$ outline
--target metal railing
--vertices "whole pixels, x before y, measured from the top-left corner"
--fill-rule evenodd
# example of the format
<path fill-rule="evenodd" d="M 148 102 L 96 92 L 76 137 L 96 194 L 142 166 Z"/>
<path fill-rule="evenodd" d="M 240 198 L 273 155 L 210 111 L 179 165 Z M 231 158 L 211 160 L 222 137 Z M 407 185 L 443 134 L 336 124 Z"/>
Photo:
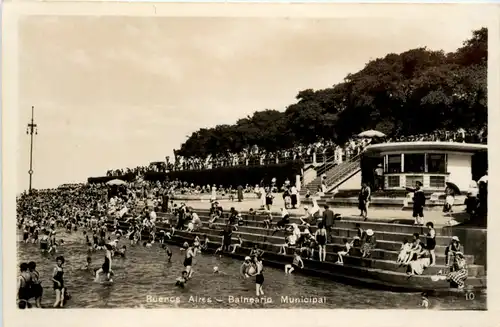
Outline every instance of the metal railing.
<path fill-rule="evenodd" d="M 341 166 L 345 164 L 347 164 L 353 161 L 357 161 L 361 156 L 363 152 L 362 150 L 361 152 L 354 156 L 347 159 L 343 162 L 341 164 L 337 164 L 335 161 L 335 155 L 334 155 L 327 159 L 326 160 L 323 165 L 317 171 L 318 176 L 320 176 L 336 166 Z M 332 160 L 330 162 L 330 159 L 334 159 Z"/>
<path fill-rule="evenodd" d="M 360 153 L 348 159 L 340 164 L 337 165 L 337 164 L 333 162 L 327 163 L 317 171 L 318 176 L 320 176 L 326 173 L 332 169 L 336 167 L 345 167 L 351 163 L 354 162 L 359 162 L 362 152 L 360 152 Z"/>
<path fill-rule="evenodd" d="M 336 182 L 344 176 L 354 171 L 359 165 L 360 160 L 362 152 L 357 155 L 344 162 L 339 165 L 333 165 L 335 164 L 330 165 L 328 170 L 324 170 L 327 172 L 332 169 L 338 168 L 339 169 L 332 174 L 334 175 L 329 176 L 327 175 L 325 182 L 326 182 L 327 188 L 332 188 Z M 321 174 L 318 173 L 318 176 L 312 181 L 307 185 L 312 185 L 321 184 Z M 305 185 L 304 190 L 308 187 Z"/>
<path fill-rule="evenodd" d="M 334 184 L 337 182 L 343 177 L 356 170 L 359 166 L 360 159 L 358 156 L 355 160 L 347 162 L 346 165 L 343 165 L 342 169 L 337 172 L 332 176 L 328 177 L 328 175 L 325 181 L 328 189 L 329 188 L 335 186 Z"/>

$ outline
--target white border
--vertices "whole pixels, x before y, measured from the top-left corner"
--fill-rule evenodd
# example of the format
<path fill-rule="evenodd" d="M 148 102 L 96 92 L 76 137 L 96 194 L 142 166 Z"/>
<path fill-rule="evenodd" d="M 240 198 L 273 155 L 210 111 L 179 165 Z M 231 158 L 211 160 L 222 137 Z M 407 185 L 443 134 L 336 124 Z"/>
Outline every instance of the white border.
<path fill-rule="evenodd" d="M 34 325 L 38 327 L 59 325 L 80 326 L 91 326 L 107 325 L 120 326 L 162 325 L 171 324 L 177 327 L 199 324 L 204 327 L 215 326 L 265 326 L 278 323 L 287 326 L 328 326 L 344 324 L 360 326 L 419 326 L 423 325 L 438 326 L 498 326 L 499 290 L 496 278 L 488 278 L 488 312 L 448 312 L 413 310 L 307 310 L 288 309 L 262 310 L 158 309 L 116 309 L 110 310 L 92 309 L 40 310 L 21 311 L 16 309 L 14 300 L 16 270 L 16 255 L 11 249 L 16 248 L 15 235 L 15 207 L 16 161 L 18 117 L 18 77 L 17 20 L 22 15 L 107 15 L 152 16 L 285 17 L 325 18 L 380 17 L 441 17 L 456 5 L 400 4 L 376 4 L 372 5 L 344 4 L 223 4 L 121 3 L 85 3 L 53 2 L 37 3 L 16 1 L 4 3 L 3 8 L 3 125 L 3 230 L 3 257 L 4 321 L 8 327 Z M 490 212 L 496 213 L 493 194 L 500 194 L 496 181 L 500 181 L 497 171 L 498 147 L 494 145 L 500 131 L 497 126 L 499 111 L 498 91 L 499 87 L 499 33 L 498 6 L 489 4 L 487 13 L 477 11 L 478 5 L 470 5 L 469 15 L 482 15 L 489 32 L 489 118 L 490 162 Z M 497 276 L 498 267 L 493 244 L 489 244 L 488 276 Z M 497 231 L 498 217 L 494 216 L 489 221 L 490 230 Z"/>

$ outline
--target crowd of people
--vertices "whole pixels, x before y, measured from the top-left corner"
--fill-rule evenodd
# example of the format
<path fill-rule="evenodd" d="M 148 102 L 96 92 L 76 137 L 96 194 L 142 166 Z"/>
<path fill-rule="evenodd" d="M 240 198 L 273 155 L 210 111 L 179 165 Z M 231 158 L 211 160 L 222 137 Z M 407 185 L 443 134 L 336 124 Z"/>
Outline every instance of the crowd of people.
<path fill-rule="evenodd" d="M 22 233 L 22 243 L 37 244 L 42 252 L 50 256 L 57 256 L 51 280 L 55 294 L 54 307 L 62 307 L 70 297 L 64 275 L 65 257 L 58 255 L 59 248 L 65 246 L 65 234 L 80 233 L 87 246 L 87 264 L 80 269 L 89 271 L 95 281 L 113 282 L 113 262 L 124 258 L 127 250 L 125 242 L 130 242 L 130 246 L 152 247 L 156 243 L 166 252 L 169 261 L 173 251 L 166 245 L 178 231 L 193 233 L 192 241 L 182 244 L 184 272 L 176 279 L 175 286 L 184 287 L 193 276 L 193 257 L 202 252 L 209 252 L 212 240 L 202 231 L 206 228 L 219 230 L 221 237 L 220 247 L 215 250 L 215 254 L 234 253 L 244 246 L 244 234 L 237 230 L 258 215 L 263 215 L 262 228 L 273 230 L 271 235 L 283 235 L 283 243 L 278 244 L 278 254 L 293 254 L 290 263 L 285 265 L 285 274 L 304 269 L 304 257 L 310 260 L 327 261 L 327 244 L 337 245 L 336 264 L 343 265 L 346 257 L 369 258 L 377 246 L 376 233 L 373 229 L 364 230 L 356 223 L 356 235 L 351 238 L 343 238 L 341 245 L 332 232 L 336 221 L 341 217 L 326 205 L 321 209 L 314 197 L 312 206 L 304 206 L 304 213 L 296 222 L 292 222 L 288 209 L 297 207 L 299 203 L 291 183 L 283 186 L 283 196 L 290 199 L 281 210 L 281 217 L 276 222 L 271 211 L 273 193 L 278 191 L 275 185 L 270 185 L 256 192 L 265 192 L 265 200 L 257 210 L 251 209 L 245 217 L 233 207 L 227 212 L 217 200 L 217 196 L 211 199 L 209 219 L 205 225 L 194 209 L 183 203 L 174 203 L 171 191 L 187 186 L 182 182 L 156 183 L 142 181 L 117 187 L 100 184 L 78 184 L 61 188 L 23 193 L 17 200 L 17 224 Z M 434 251 L 436 234 L 432 222 L 428 222 L 424 245 L 419 234 L 413 234 L 413 241 L 404 240 L 397 262 L 406 268 L 408 275 L 421 275 L 426 268 L 434 265 L 436 260 Z M 43 289 L 34 261 L 20 264 L 20 275 L 18 279 L 18 301 L 20 309 L 30 307 L 30 300 L 34 299 L 36 306 L 40 306 Z M 445 254 L 449 272 L 435 277 L 455 283 L 459 287 L 463 287 L 467 274 L 467 265 L 458 238 L 454 237 Z M 256 277 L 256 296 L 263 295 L 263 252 L 256 245 L 251 256 L 245 258 L 241 270 L 243 278 Z M 93 268 L 90 254 L 99 251 L 105 252 L 102 266 Z M 218 268 L 214 266 L 214 273 L 219 273 Z M 168 215 L 157 215 L 163 211 Z M 207 192 L 211 187 L 205 186 Z"/>
<path fill-rule="evenodd" d="M 135 246 L 141 243 L 145 247 L 151 247 L 155 242 L 159 243 L 171 259 L 172 253 L 164 241 L 171 238 L 176 229 L 192 231 L 202 225 L 194 212 L 183 204 L 178 207 L 169 198 L 169 189 L 178 185 L 142 182 L 113 187 L 103 184 L 77 184 L 63 188 L 40 190 L 35 190 L 31 193 L 24 193 L 17 197 L 17 225 L 22 236 L 21 242 L 29 246 L 38 246 L 43 255 L 56 256 L 54 270 L 51 280 L 55 294 L 54 307 L 63 307 L 70 298 L 64 274 L 65 258 L 57 254 L 65 244 L 66 236 L 73 233 L 82 238 L 87 247 L 87 262 L 81 269 L 91 272 L 95 282 L 113 283 L 113 262 L 125 257 L 127 249 L 124 240 L 130 241 L 130 245 Z M 43 292 L 35 261 L 21 263 L 17 286 L 17 302 L 20 309 L 32 307 L 30 300 L 34 299 L 36 307 L 41 307 Z M 204 248 L 196 237 L 191 245 L 185 244 L 183 248 L 185 255 L 183 272 L 177 279 L 175 285 L 183 288 L 192 275 L 192 258 Z M 251 255 L 251 262 L 244 262 L 248 266 L 243 277 L 255 276 L 260 283 L 256 291 L 262 295 L 263 272 L 261 255 Z M 157 229 L 158 224 L 169 225 L 171 221 L 155 214 L 159 211 L 167 212 L 178 217 L 177 223 L 168 231 Z M 104 260 L 101 267 L 92 268 L 91 253 L 104 251 Z M 143 206 L 150 199 L 151 207 Z M 124 224 L 128 226 L 127 230 L 122 229 Z"/>
<path fill-rule="evenodd" d="M 215 253 L 234 252 L 243 247 L 244 235 L 238 232 L 233 240 L 233 233 L 248 220 L 255 220 L 256 215 L 263 215 L 262 228 L 272 230 L 271 237 L 278 233 L 283 234 L 283 243 L 278 244 L 278 254 L 289 254 L 293 252 L 292 263 L 285 265 L 285 274 L 305 268 L 303 258 L 322 261 L 327 259 L 327 244 L 337 245 L 336 264 L 343 265 L 345 256 L 369 258 L 378 244 L 373 229 L 364 230 L 356 223 L 356 235 L 350 239 L 345 237 L 340 245 L 334 238 L 332 231 L 340 215 L 336 214 L 326 205 L 321 210 L 315 196 L 311 197 L 312 205 L 303 207 L 304 213 L 293 223 L 288 210 L 300 207 L 300 196 L 296 186 L 288 180 L 279 188 L 274 178 L 268 186 L 240 186 L 235 189 L 213 185 L 197 186 L 182 181 L 154 182 L 140 180 L 117 186 L 102 184 L 65 184 L 55 189 L 37 190 L 17 196 L 17 224 L 25 244 L 38 244 L 41 252 L 50 256 L 56 256 L 60 248 L 65 246 L 64 234 L 79 232 L 87 245 L 87 264 L 82 269 L 89 270 L 98 282 L 105 275 L 105 282 L 113 282 L 112 261 L 124 257 L 127 249 L 122 240 L 130 241 L 130 245 L 135 246 L 141 243 L 146 247 L 152 247 L 155 242 L 160 243 L 170 259 L 172 252 L 166 244 L 178 230 L 198 234 L 205 228 L 219 229 L 222 240 Z M 425 243 L 419 234 L 414 234 L 412 241 L 404 240 L 397 261 L 410 276 L 422 274 L 426 268 L 435 265 L 435 230 L 432 222 L 426 222 Z M 18 301 L 20 309 L 30 307 L 30 300 L 34 298 L 36 306 L 40 306 L 43 289 L 34 261 L 21 263 L 18 281 Z M 450 270 L 437 276 L 437 280 L 445 279 L 462 288 L 467 277 L 467 263 L 457 236 L 446 249 L 446 265 Z M 466 198 L 467 211 L 472 217 L 485 215 L 487 211 L 487 193 L 488 177 L 487 173 L 477 182 L 472 183 Z M 192 275 L 192 259 L 196 254 L 209 249 L 210 241 L 206 235 L 201 239 L 196 235 L 191 242 L 183 246 L 185 256 L 183 273 L 176 281 L 177 286 L 184 287 Z M 210 217 L 205 225 L 193 208 L 183 203 L 178 204 L 173 202 L 174 194 L 197 194 L 210 193 Z M 62 307 L 70 297 L 64 278 L 65 257 L 57 255 L 51 281 L 56 296 L 53 307 Z M 253 193 L 261 200 L 260 207 L 255 210 L 251 209 L 245 218 L 233 207 L 227 213 L 216 199 L 227 194 L 240 202 L 247 193 Z M 256 276 L 256 295 L 263 294 L 262 252 L 245 259 L 242 277 Z M 426 198 L 418 182 L 413 190 L 413 215 L 416 225 L 424 225 L 423 212 Z M 371 192 L 367 185 L 363 184 L 359 194 L 361 216 L 367 219 Z M 455 192 L 452 186 L 447 186 L 443 212 L 447 213 L 453 209 Z M 281 193 L 283 197 L 280 220 L 275 221 L 272 213 L 275 195 Z M 104 261 L 101 267 L 92 269 L 90 253 L 104 250 Z M 162 211 L 169 215 L 156 215 Z M 114 227 L 109 230 L 111 219 Z"/>
<path fill-rule="evenodd" d="M 240 153 L 230 153 L 226 151 L 216 156 L 210 155 L 204 158 L 175 156 L 174 162 L 159 162 L 140 167 L 111 170 L 107 170 L 107 176 L 120 176 L 131 173 L 137 176 L 142 176 L 147 172 L 163 172 L 183 170 L 198 170 L 245 165 L 264 165 L 288 162 L 294 160 L 302 160 L 306 165 L 314 162 L 318 163 L 333 162 L 338 164 L 361 153 L 366 146 L 373 142 L 402 142 L 431 141 L 471 143 L 487 144 L 487 126 L 480 129 L 467 129 L 460 128 L 453 131 L 439 129 L 432 133 L 417 135 L 407 135 L 377 138 L 353 138 L 340 145 L 328 140 L 321 141 L 313 144 L 296 146 L 292 148 L 272 152 L 266 151 L 256 146 L 246 149 Z"/>
<path fill-rule="evenodd" d="M 254 146 L 240 153 L 228 153 L 226 152 L 214 157 L 210 155 L 204 158 L 186 158 L 176 155 L 174 167 L 175 170 L 196 170 L 243 165 L 264 165 L 288 162 L 294 160 L 303 160 L 306 164 L 313 163 L 314 157 L 316 162 L 335 162 L 340 163 L 348 158 L 358 155 L 370 141 L 368 138 L 353 138 L 344 144 L 339 145 L 327 140 L 304 146 L 300 145 L 292 148 L 273 152 L 266 151 L 256 146 Z"/>
<path fill-rule="evenodd" d="M 173 168 L 177 170 L 209 169 L 213 168 L 242 165 L 262 165 L 287 162 L 293 160 L 303 160 L 306 164 L 313 163 L 314 158 L 316 163 L 329 162 L 335 162 L 340 163 L 345 160 L 360 153 L 371 142 L 372 138 L 352 138 L 344 144 L 337 144 L 327 140 L 304 146 L 299 146 L 274 152 L 268 152 L 255 146 L 240 153 L 223 153 L 215 157 L 210 156 L 203 158 L 184 158 L 177 155 Z M 432 133 L 416 135 L 375 138 L 373 140 L 378 142 L 403 142 L 426 141 L 479 143 L 487 144 L 487 127 L 485 126 L 479 130 L 473 129 L 466 129 L 460 128 L 454 131 L 442 130 L 437 130 Z"/>
<path fill-rule="evenodd" d="M 140 166 L 133 168 L 129 168 L 110 170 L 106 171 L 106 176 L 111 176 L 116 177 L 123 176 L 128 174 L 132 174 L 137 177 L 142 177 L 148 172 L 165 172 L 173 170 L 173 164 L 169 162 L 157 162 L 151 163 L 147 166 Z"/>
<path fill-rule="evenodd" d="M 433 222 L 426 223 L 427 232 L 425 235 L 425 242 L 423 242 L 419 233 L 414 233 L 411 241 L 404 239 L 401 246 L 397 261 L 401 266 L 405 266 L 407 274 L 410 276 L 423 274 L 424 270 L 435 265 L 436 261 L 435 249 L 436 245 L 436 233 Z M 455 284 L 459 289 L 464 288 L 466 279 L 468 275 L 466 258 L 463 252 L 463 248 L 458 237 L 454 235 L 445 250 L 445 266 L 449 268 L 445 275 L 441 269 L 436 277 L 435 275 L 433 280 L 447 280 Z"/>
<path fill-rule="evenodd" d="M 325 204 L 322 211 L 315 200 L 310 208 L 305 205 L 303 216 L 299 217 L 301 224 L 291 223 L 290 214 L 285 208 L 281 208 L 281 218 L 275 222 L 271 211 L 264 207 L 259 210 L 251 209 L 245 218 L 233 206 L 226 215 L 222 206 L 216 201 L 212 201 L 209 215 L 208 228 L 220 231 L 221 243 L 216 253 L 225 251 L 233 253 L 243 245 L 242 234 L 238 233 L 239 227 L 246 226 L 249 221 L 258 221 L 256 215 L 265 215 L 261 221 L 263 228 L 272 230 L 272 236 L 279 232 L 283 235 L 283 243 L 276 244 L 279 249 L 278 254 L 285 255 L 291 251 L 293 255 L 291 264 L 285 264 L 285 274 L 304 269 L 303 257 L 311 260 L 326 261 L 326 244 L 338 245 L 332 232 L 336 220 L 340 220 L 340 215 L 336 214 Z M 397 261 L 400 267 L 405 267 L 406 273 L 410 276 L 423 274 L 424 270 L 435 265 L 436 261 L 435 249 L 436 245 L 436 233 L 433 222 L 426 223 L 427 231 L 424 236 L 425 243 L 418 233 L 413 234 L 413 239 L 403 241 Z M 359 223 L 355 225 L 356 233 L 352 238 L 343 238 L 340 250 L 336 253 L 337 259 L 336 264 L 344 266 L 344 257 L 351 257 L 370 258 L 373 251 L 378 244 L 373 229 L 364 230 Z M 467 275 L 467 266 L 462 247 L 459 242 L 458 237 L 454 236 L 445 252 L 447 271 L 444 275 L 441 270 L 435 280 L 445 279 L 453 283 L 459 288 L 463 288 Z M 178 209 L 175 205 L 171 209 L 171 213 L 177 217 L 178 222 L 175 228 L 189 232 L 202 233 L 203 225 L 198 216 L 192 209 L 182 204 Z M 196 235 L 195 243 L 203 244 L 203 249 L 207 249 L 210 241 L 204 233 L 201 242 Z M 234 242 L 233 233 L 236 233 L 236 242 Z"/>
<path fill-rule="evenodd" d="M 467 129 L 460 128 L 453 131 L 449 131 L 440 129 L 435 131 L 431 133 L 418 135 L 401 136 L 387 139 L 387 142 L 412 142 L 421 141 L 444 142 L 474 143 L 487 144 L 487 126 L 484 126 L 480 129 Z"/>
<path fill-rule="evenodd" d="M 122 176 L 130 173 L 139 177 L 148 172 L 163 172 L 185 170 L 198 170 L 245 165 L 266 165 L 280 163 L 284 163 L 295 160 L 302 160 L 305 164 L 333 162 L 338 164 L 361 153 L 365 147 L 371 143 L 380 142 L 407 142 L 424 141 L 474 143 L 487 144 L 487 126 L 480 129 L 467 129 L 460 128 L 454 131 L 442 130 L 437 130 L 432 133 L 417 135 L 407 135 L 391 137 L 373 138 L 353 138 L 341 145 L 327 140 L 304 146 L 300 145 L 289 149 L 285 149 L 273 152 L 266 151 L 256 146 L 246 149 L 240 153 L 234 153 L 224 152 L 216 156 L 210 155 L 204 158 L 175 156 L 173 163 L 169 161 L 152 163 L 150 165 L 124 169 L 108 170 L 105 176 Z"/>

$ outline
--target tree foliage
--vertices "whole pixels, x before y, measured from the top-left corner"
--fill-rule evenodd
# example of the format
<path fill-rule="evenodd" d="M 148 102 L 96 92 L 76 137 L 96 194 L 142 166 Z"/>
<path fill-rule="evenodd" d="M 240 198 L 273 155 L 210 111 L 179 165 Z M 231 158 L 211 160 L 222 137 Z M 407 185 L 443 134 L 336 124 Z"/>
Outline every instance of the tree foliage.
<path fill-rule="evenodd" d="M 204 128 L 194 132 L 175 154 L 185 157 L 223 156 L 228 152 L 250 151 L 256 147 L 268 151 L 274 151 L 300 145 L 307 145 L 322 140 L 331 140 L 338 143 L 344 142 L 355 134 L 367 129 L 377 129 L 391 136 L 425 133 L 438 129 L 475 128 L 487 123 L 487 48 L 488 30 L 483 28 L 472 33 L 472 37 L 464 42 L 462 47 L 451 53 L 420 48 L 414 49 L 398 54 L 392 53 L 369 62 L 359 72 L 346 76 L 343 82 L 322 90 L 307 89 L 299 92 L 294 103 L 288 106 L 284 112 L 273 110 L 256 111 L 253 115 L 239 120 L 233 125 L 219 125 L 213 128 Z"/>

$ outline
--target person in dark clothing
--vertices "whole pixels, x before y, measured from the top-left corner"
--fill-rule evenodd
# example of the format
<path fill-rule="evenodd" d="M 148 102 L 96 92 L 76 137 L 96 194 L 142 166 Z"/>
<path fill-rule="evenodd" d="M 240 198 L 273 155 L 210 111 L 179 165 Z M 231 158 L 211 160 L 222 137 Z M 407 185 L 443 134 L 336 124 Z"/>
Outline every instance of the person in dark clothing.
<path fill-rule="evenodd" d="M 223 210 L 223 209 L 219 204 L 217 201 L 213 201 L 211 205 L 211 206 L 209 214 L 212 215 L 222 216 Z"/>
<path fill-rule="evenodd" d="M 238 202 L 242 202 L 243 200 L 243 186 L 241 185 L 240 184 L 237 188 L 237 192 Z"/>
<path fill-rule="evenodd" d="M 165 191 L 164 192 L 162 195 L 162 212 L 168 212 L 169 202 L 170 198 L 168 193 L 169 192 Z"/>
<path fill-rule="evenodd" d="M 285 214 L 287 215 L 283 216 L 281 220 L 277 222 L 277 225 L 275 230 L 273 231 L 272 236 L 277 232 L 284 229 L 286 225 L 290 223 L 290 218 L 289 214 Z"/>
<path fill-rule="evenodd" d="M 371 198 L 371 191 L 367 184 L 366 183 L 362 183 L 362 187 L 359 194 L 358 198 L 359 202 L 358 207 L 360 210 L 360 216 L 364 217 L 365 222 L 367 219 L 367 212 Z"/>
<path fill-rule="evenodd" d="M 230 250 L 231 241 L 233 230 L 233 228 L 229 222 L 227 222 L 229 223 L 225 226 L 223 231 L 222 232 L 223 239 L 222 250 L 224 252 L 229 252 Z"/>
<path fill-rule="evenodd" d="M 422 184 L 422 183 L 418 181 L 416 183 L 416 189 L 414 190 L 413 203 L 413 217 L 415 220 L 414 225 L 424 225 L 424 221 L 423 219 L 424 215 L 423 212 L 426 200 L 425 195 L 422 189 L 421 190 Z"/>
<path fill-rule="evenodd" d="M 375 191 L 381 190 L 383 187 L 383 171 L 382 164 L 379 164 L 375 170 L 374 171 L 374 177 L 375 187 Z"/>
<path fill-rule="evenodd" d="M 483 218 L 486 217 L 487 213 L 488 190 L 488 183 L 481 180 L 478 184 L 479 191 L 478 194 L 478 201 L 479 203 L 476 216 L 479 218 Z"/>
<path fill-rule="evenodd" d="M 238 220 L 237 215 L 238 217 L 238 212 L 233 206 L 230 210 L 229 217 L 229 222 L 231 225 L 235 225 L 236 224 Z"/>
<path fill-rule="evenodd" d="M 186 205 L 182 204 L 181 205 L 177 211 L 178 221 L 176 228 L 176 229 L 181 230 L 183 229 L 186 217 L 187 211 Z"/>
<path fill-rule="evenodd" d="M 334 224 L 335 215 L 333 211 L 330 209 L 328 205 L 324 205 L 323 217 L 322 221 L 327 231 L 327 236 L 328 242 L 331 242 L 331 231 Z"/>

